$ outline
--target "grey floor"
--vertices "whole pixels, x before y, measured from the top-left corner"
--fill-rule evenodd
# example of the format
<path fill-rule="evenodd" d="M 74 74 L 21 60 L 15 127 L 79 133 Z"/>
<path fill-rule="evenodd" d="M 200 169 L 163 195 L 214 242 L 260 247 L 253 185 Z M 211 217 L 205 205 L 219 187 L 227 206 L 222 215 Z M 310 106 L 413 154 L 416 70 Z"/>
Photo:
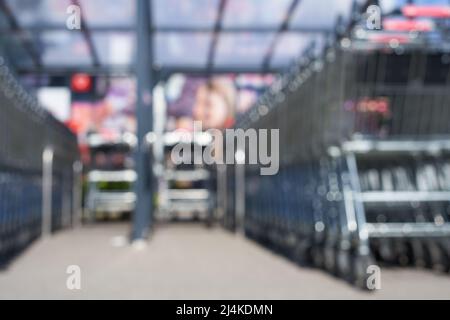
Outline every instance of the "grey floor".
<path fill-rule="evenodd" d="M 382 269 L 382 289 L 374 293 L 365 293 L 319 270 L 301 268 L 287 260 L 242 237 L 233 235 L 218 228 L 209 230 L 200 225 L 180 224 L 161 226 L 157 229 L 152 239 L 146 245 L 130 246 L 123 242 L 130 226 L 124 224 L 105 224 L 57 233 L 53 238 L 38 241 L 15 260 L 6 270 L 0 271 L 0 299 L 22 299 L 26 298 L 57 299 L 272 299 L 388 299 L 405 298 L 450 299 L 450 275 L 443 275 L 426 270 L 404 269 Z M 81 290 L 68 290 L 66 284 L 67 277 L 66 270 L 69 265 L 78 265 L 81 269 Z"/>

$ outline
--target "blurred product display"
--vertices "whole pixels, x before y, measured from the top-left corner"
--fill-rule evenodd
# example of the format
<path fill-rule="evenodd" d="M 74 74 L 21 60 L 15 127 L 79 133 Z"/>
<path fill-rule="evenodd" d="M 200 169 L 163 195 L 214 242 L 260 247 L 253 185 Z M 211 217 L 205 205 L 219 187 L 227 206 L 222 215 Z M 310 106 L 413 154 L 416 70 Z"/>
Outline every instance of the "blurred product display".
<path fill-rule="evenodd" d="M 105 138 L 99 134 L 93 134 L 88 136 L 88 144 L 90 149 L 91 159 L 91 166 L 86 174 L 86 191 L 85 218 L 92 222 L 96 220 L 98 214 L 109 215 L 119 215 L 132 212 L 135 206 L 136 196 L 134 192 L 133 185 L 136 180 L 136 174 L 131 156 L 133 149 L 136 145 L 136 137 L 130 133 L 126 133 L 115 137 Z"/>
<path fill-rule="evenodd" d="M 212 165 L 206 165 L 203 160 L 199 161 L 195 158 L 202 157 L 204 149 L 212 143 L 212 137 L 206 132 L 190 132 L 172 131 L 164 134 L 162 139 L 163 157 L 159 162 L 156 157 L 153 165 L 158 186 L 157 216 L 160 220 L 175 219 L 187 214 L 192 218 L 203 220 L 209 227 L 216 219 L 216 187 L 215 183 L 216 168 Z M 152 149 L 159 146 L 151 143 L 151 134 L 147 138 Z M 174 151 L 174 148 L 189 150 L 185 155 L 181 152 Z M 184 159 L 177 159 L 180 154 Z M 190 159 L 185 159 L 186 155 Z"/>

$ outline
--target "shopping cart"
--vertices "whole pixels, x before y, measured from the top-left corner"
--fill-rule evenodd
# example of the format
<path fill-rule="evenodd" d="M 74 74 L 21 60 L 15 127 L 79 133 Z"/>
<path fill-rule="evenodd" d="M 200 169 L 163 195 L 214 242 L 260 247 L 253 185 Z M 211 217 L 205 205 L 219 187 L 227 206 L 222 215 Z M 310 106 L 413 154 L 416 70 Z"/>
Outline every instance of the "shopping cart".
<path fill-rule="evenodd" d="M 184 218 L 199 219 L 203 221 L 209 226 L 214 222 L 216 213 L 215 176 L 216 171 L 215 166 L 205 164 L 202 157 L 204 149 L 212 143 L 212 136 L 206 132 L 194 132 L 196 133 L 174 131 L 166 133 L 161 137 L 163 153 L 163 158 L 153 164 L 153 170 L 157 180 L 158 189 L 157 212 L 157 218 L 160 220 L 173 220 Z M 184 158 L 183 161 L 174 161 L 173 148 L 181 146 L 186 150 L 190 150 L 190 154 L 189 159 Z M 147 136 L 147 140 L 153 147 L 157 148 L 155 141 L 154 134 L 152 133 Z M 180 154 L 176 152 L 176 157 Z"/>
<path fill-rule="evenodd" d="M 90 168 L 86 175 L 86 194 L 85 217 L 88 221 L 93 222 L 101 215 L 105 217 L 119 217 L 134 210 L 136 201 L 136 196 L 133 189 L 137 177 L 132 159 L 132 151 L 136 144 L 136 137 L 130 133 L 125 133 L 114 137 L 106 138 L 99 134 L 91 134 L 88 138 L 91 160 Z"/>
<path fill-rule="evenodd" d="M 37 102 L 18 81 L 2 57 L 0 56 L 0 214 L 0 264 L 8 262 L 10 258 L 42 234 L 47 234 L 76 223 L 78 212 L 79 164 L 79 157 L 76 137 L 61 123 L 41 107 Z"/>
<path fill-rule="evenodd" d="M 303 263 L 311 263 L 349 280 L 361 287 L 366 287 L 366 281 L 370 275 L 368 267 L 380 261 L 405 265 L 427 266 L 446 271 L 450 269 L 450 177 L 449 173 L 450 137 L 450 92 L 449 83 L 450 67 L 449 42 L 433 41 L 424 35 L 413 35 L 410 42 L 399 43 L 396 35 L 374 43 L 372 38 L 359 35 L 328 42 L 323 49 L 309 48 L 290 72 L 280 77 L 251 110 L 238 121 L 238 126 L 244 128 L 280 128 L 280 172 L 277 176 L 262 177 L 257 170 L 246 169 L 246 227 L 248 235 L 283 250 Z M 258 111 L 267 108 L 271 111 L 267 114 Z"/>

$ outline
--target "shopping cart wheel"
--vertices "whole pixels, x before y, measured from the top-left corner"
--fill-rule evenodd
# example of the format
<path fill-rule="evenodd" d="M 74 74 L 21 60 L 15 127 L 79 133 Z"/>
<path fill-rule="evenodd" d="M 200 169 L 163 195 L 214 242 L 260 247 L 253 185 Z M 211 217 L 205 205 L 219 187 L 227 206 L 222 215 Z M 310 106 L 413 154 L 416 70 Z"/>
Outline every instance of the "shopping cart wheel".
<path fill-rule="evenodd" d="M 314 266 L 318 268 L 323 268 L 324 266 L 324 250 L 322 246 L 317 246 L 317 245 L 313 247 L 311 251 L 312 259 Z"/>
<path fill-rule="evenodd" d="M 309 266 L 312 264 L 311 251 L 311 247 L 309 241 L 304 239 L 298 239 L 293 251 L 293 259 L 298 265 L 303 266 Z"/>
<path fill-rule="evenodd" d="M 450 273 L 450 240 L 444 240 L 440 241 L 439 245 L 443 258 L 444 269 L 443 271 L 448 273 L 449 271 Z"/>
<path fill-rule="evenodd" d="M 371 274 L 368 269 L 370 265 L 374 265 L 374 261 L 371 256 L 367 256 L 355 255 L 352 260 L 352 274 L 353 282 L 355 286 L 364 290 L 374 290 L 368 286 L 368 281 Z"/>
<path fill-rule="evenodd" d="M 340 277 L 347 280 L 351 280 L 351 255 L 349 251 L 340 249 L 337 252 L 336 258 L 337 272 Z"/>
<path fill-rule="evenodd" d="M 408 255 L 408 247 L 406 243 L 403 239 L 395 239 L 394 242 L 394 246 L 396 259 L 397 263 L 401 266 L 407 266 L 410 262 L 410 258 Z"/>
<path fill-rule="evenodd" d="M 379 241 L 378 253 L 382 260 L 389 263 L 394 264 L 396 259 L 394 245 L 393 246 L 393 241 L 390 239 L 383 239 Z"/>
<path fill-rule="evenodd" d="M 279 230 L 275 230 L 272 235 L 272 248 L 276 253 L 283 254 L 284 247 L 283 246 L 283 238 Z"/>
<path fill-rule="evenodd" d="M 411 240 L 411 244 L 414 260 L 414 265 L 418 267 L 422 268 L 426 266 L 426 261 L 424 249 L 423 245 L 421 240 L 417 239 L 413 239 Z"/>
<path fill-rule="evenodd" d="M 252 223 L 250 224 L 249 225 L 249 230 L 251 238 L 252 239 L 255 241 L 259 240 L 258 239 L 259 232 L 259 228 L 257 224 Z"/>
<path fill-rule="evenodd" d="M 84 216 L 86 220 L 87 223 L 90 224 L 95 223 L 96 219 L 96 212 L 93 210 L 87 209 L 87 207 L 84 211 Z"/>
<path fill-rule="evenodd" d="M 260 224 L 253 226 L 255 227 L 254 232 L 254 239 L 256 242 L 263 243 L 263 238 L 264 232 L 263 234 L 261 226 Z"/>
<path fill-rule="evenodd" d="M 246 224 L 245 228 L 244 229 L 244 234 L 246 238 L 251 239 L 253 240 L 254 238 L 252 228 L 250 227 Z"/>
<path fill-rule="evenodd" d="M 444 254 L 440 249 L 439 245 L 437 244 L 435 240 L 428 240 L 427 242 L 427 246 L 430 258 L 431 266 L 434 270 L 442 272 L 446 270 L 445 263 L 445 258 L 446 258 Z"/>
<path fill-rule="evenodd" d="M 213 227 L 214 219 L 214 213 L 213 209 L 209 209 L 207 213 L 206 219 L 205 222 L 207 228 L 211 228 Z"/>
<path fill-rule="evenodd" d="M 198 211 L 193 211 L 192 216 L 192 220 L 195 222 L 199 222 L 200 220 L 200 212 Z"/>
<path fill-rule="evenodd" d="M 336 261 L 337 260 L 336 255 L 336 250 L 333 246 L 329 245 L 326 245 L 324 249 L 324 266 L 326 270 L 332 274 L 337 274 L 337 270 Z"/>

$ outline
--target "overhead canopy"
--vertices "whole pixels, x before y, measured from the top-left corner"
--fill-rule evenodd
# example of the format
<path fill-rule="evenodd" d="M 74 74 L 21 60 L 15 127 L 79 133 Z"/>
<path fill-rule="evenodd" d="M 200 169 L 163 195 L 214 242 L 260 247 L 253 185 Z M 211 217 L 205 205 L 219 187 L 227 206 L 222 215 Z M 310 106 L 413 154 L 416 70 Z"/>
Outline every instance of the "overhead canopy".
<path fill-rule="evenodd" d="M 210 70 L 257 72 L 283 69 L 313 41 L 322 43 L 326 34 L 333 31 L 338 17 L 349 19 L 353 0 L 149 0 L 151 4 L 151 33 L 153 44 L 155 67 L 175 71 L 191 70 L 200 72 Z M 28 72 L 68 72 L 76 70 L 115 72 L 132 70 L 135 53 L 135 36 L 136 2 L 131 0 L 0 0 L 0 34 L 4 49 L 19 71 Z M 66 23 L 68 16 L 67 9 L 72 4 L 79 5 L 82 13 L 82 30 L 67 30 Z"/>

